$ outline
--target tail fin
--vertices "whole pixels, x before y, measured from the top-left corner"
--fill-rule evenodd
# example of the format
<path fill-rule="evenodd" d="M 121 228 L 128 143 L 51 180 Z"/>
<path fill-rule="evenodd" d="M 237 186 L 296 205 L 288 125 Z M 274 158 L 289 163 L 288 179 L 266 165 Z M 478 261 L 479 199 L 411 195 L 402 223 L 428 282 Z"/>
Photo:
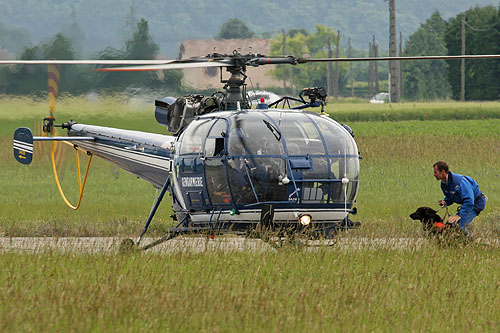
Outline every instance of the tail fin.
<path fill-rule="evenodd" d="M 28 128 L 22 127 L 15 130 L 13 144 L 14 148 L 14 156 L 18 162 L 28 165 L 32 162 L 33 154 L 33 136 L 32 131 Z"/>

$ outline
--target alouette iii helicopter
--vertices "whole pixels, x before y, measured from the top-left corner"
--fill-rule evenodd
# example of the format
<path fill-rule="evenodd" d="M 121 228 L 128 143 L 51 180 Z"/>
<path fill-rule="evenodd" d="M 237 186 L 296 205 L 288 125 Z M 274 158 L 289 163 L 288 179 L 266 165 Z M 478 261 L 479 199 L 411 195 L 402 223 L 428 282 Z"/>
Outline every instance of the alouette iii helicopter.
<path fill-rule="evenodd" d="M 55 126 L 67 130 L 68 137 L 46 136 L 34 136 L 29 128 L 18 128 L 14 135 L 14 156 L 21 163 L 30 165 L 33 155 L 33 141 L 64 141 L 92 156 L 98 156 L 147 181 L 161 191 L 136 242 L 127 239 L 126 244 L 139 246 L 166 192 L 171 195 L 176 226 L 169 229 L 167 235 L 141 248 L 146 249 L 183 234 L 203 233 L 212 235 L 226 232 L 245 233 L 258 228 L 279 232 L 284 230 L 295 232 L 308 231 L 310 235 L 331 238 L 340 230 L 356 228 L 359 224 L 352 222 L 350 216 L 358 211 L 354 206 L 358 190 L 360 170 L 360 157 L 353 133 L 349 127 L 338 123 L 324 113 L 327 96 L 325 89 L 320 87 L 303 89 L 298 98 L 285 97 L 268 105 L 263 101 L 253 109 L 246 92 L 246 68 L 270 64 L 299 64 L 312 62 L 484 58 L 500 58 L 500 55 L 436 56 L 357 58 L 299 58 L 292 56 L 272 57 L 256 54 L 241 54 L 235 51 L 231 54 L 215 53 L 202 57 L 180 60 L 3 60 L 0 64 L 66 64 L 129 65 L 124 67 L 101 68 L 97 71 L 135 71 L 211 67 L 225 68 L 231 74 L 228 80 L 220 79 L 224 89 L 209 96 L 189 95 L 178 98 L 170 97 L 155 101 L 155 118 L 173 135 L 164 135 L 68 122 L 55 125 L 53 117 L 44 118 L 44 131 L 51 134 Z M 306 110 L 318 106 L 321 113 Z"/>

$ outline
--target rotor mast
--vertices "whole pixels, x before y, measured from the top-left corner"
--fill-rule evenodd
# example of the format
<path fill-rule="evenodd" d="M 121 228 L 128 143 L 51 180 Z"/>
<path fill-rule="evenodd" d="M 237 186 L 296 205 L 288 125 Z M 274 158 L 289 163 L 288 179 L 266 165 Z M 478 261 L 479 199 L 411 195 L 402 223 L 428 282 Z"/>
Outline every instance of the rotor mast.
<path fill-rule="evenodd" d="M 225 83 L 224 88 L 226 95 L 224 108 L 227 110 L 247 109 L 251 107 L 249 102 L 246 96 L 246 86 L 245 81 L 247 77 L 245 74 L 246 68 L 245 64 L 240 66 L 227 67 L 227 71 L 231 73 L 231 77 L 227 80 L 223 80 L 220 82 Z"/>

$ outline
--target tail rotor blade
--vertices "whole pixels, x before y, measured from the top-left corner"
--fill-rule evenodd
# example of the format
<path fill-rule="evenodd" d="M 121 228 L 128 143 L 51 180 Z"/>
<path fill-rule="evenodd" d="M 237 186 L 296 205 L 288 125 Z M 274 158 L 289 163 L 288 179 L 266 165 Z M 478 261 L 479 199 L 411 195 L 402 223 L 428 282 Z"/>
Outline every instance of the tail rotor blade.
<path fill-rule="evenodd" d="M 60 76 L 61 65 L 57 64 L 48 64 L 48 86 L 49 102 L 50 118 L 54 119 L 55 103 L 58 95 L 58 91 Z M 53 134 L 55 133 L 50 133 Z"/>

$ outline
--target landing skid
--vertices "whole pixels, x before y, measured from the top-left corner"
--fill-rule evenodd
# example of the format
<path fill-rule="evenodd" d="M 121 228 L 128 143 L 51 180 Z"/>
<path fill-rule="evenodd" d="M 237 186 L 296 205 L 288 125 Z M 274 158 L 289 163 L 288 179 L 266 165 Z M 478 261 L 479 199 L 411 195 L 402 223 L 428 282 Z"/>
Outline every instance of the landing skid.
<path fill-rule="evenodd" d="M 284 239 L 296 238 L 309 239 L 333 239 L 339 231 L 354 229 L 360 225 L 360 222 L 352 222 L 348 216 L 343 220 L 337 223 L 330 223 L 318 224 L 314 226 L 302 226 L 298 224 L 284 225 L 278 225 L 273 221 L 274 213 L 273 205 L 267 204 L 263 206 L 261 213 L 260 223 L 240 222 L 235 223 L 219 222 L 207 222 L 207 224 L 202 226 L 190 226 L 189 216 L 187 213 L 184 217 L 175 227 L 168 230 L 166 235 L 144 246 L 140 247 L 140 243 L 150 224 L 167 190 L 171 183 L 169 175 L 154 205 L 151 210 L 142 232 L 136 243 L 131 239 L 127 239 L 123 240 L 120 246 L 120 252 L 123 252 L 135 249 L 144 251 L 182 235 L 198 235 L 203 234 L 211 236 L 218 234 L 228 233 L 245 235 L 250 237 L 259 238 L 265 241 L 274 240 L 278 239 L 279 244 Z"/>
<path fill-rule="evenodd" d="M 120 246 L 120 252 L 125 252 L 133 250 L 145 251 L 180 236 L 187 235 L 201 235 L 210 236 L 226 234 L 230 234 L 244 236 L 250 238 L 256 238 L 260 239 L 274 247 L 281 247 L 285 244 L 313 240 L 333 240 L 339 232 L 357 228 L 361 224 L 358 222 L 353 222 L 347 219 L 339 223 L 328 225 L 321 228 L 313 229 L 304 229 L 300 230 L 290 227 L 279 227 L 269 228 L 260 223 L 255 229 L 255 225 L 249 223 L 247 229 L 233 229 L 231 225 L 226 224 L 222 225 L 213 224 L 209 226 L 197 227 L 180 227 L 170 228 L 164 236 L 146 245 L 142 246 L 131 239 L 127 239 L 123 240 Z"/>
<path fill-rule="evenodd" d="M 134 242 L 131 238 L 124 239 L 120 245 L 120 252 L 125 252 L 134 249 L 144 251 L 149 249 L 180 236 L 185 235 L 203 235 L 212 236 L 216 234 L 220 234 L 229 233 L 240 235 L 244 235 L 244 233 L 231 230 L 232 229 L 216 229 L 212 226 L 208 227 L 177 227 L 168 229 L 166 235 L 146 245 L 141 247 L 139 242 Z"/>

